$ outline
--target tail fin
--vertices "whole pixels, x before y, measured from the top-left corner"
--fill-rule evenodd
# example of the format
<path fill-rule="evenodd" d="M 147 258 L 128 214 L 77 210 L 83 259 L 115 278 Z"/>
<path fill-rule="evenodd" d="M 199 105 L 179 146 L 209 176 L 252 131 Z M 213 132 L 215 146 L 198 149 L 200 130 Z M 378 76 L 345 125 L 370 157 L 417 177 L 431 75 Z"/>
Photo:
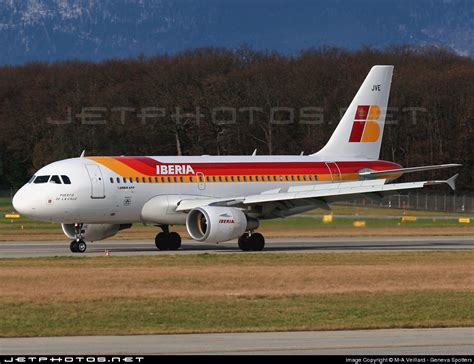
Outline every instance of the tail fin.
<path fill-rule="evenodd" d="M 327 160 L 335 161 L 343 159 L 378 159 L 379 157 L 390 89 L 393 70 L 393 66 L 381 65 L 377 65 L 372 67 L 359 90 L 346 111 L 328 142 L 321 150 L 313 155 L 324 157 Z"/>

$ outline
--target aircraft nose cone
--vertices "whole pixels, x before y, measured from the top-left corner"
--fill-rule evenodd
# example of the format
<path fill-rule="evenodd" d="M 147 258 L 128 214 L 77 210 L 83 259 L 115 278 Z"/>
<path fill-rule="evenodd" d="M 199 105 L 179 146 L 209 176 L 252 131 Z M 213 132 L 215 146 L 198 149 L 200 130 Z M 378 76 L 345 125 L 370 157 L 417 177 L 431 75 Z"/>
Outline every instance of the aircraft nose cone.
<path fill-rule="evenodd" d="M 14 209 L 19 213 L 23 215 L 25 215 L 28 211 L 28 204 L 27 197 L 24 192 L 21 188 L 14 196 L 12 202 Z"/>

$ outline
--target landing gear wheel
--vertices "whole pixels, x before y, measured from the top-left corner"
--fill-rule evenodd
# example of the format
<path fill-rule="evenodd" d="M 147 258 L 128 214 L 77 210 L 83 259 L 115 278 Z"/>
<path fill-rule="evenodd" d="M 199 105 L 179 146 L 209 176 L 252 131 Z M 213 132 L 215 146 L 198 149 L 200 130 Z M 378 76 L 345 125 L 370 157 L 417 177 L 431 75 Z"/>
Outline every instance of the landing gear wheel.
<path fill-rule="evenodd" d="M 239 248 L 243 251 L 249 251 L 251 250 L 249 244 L 248 245 L 249 234 L 245 233 L 247 234 L 243 234 L 238 240 L 238 244 Z"/>
<path fill-rule="evenodd" d="M 83 253 L 86 251 L 87 247 L 86 243 L 82 240 L 77 241 L 75 240 L 70 243 L 70 248 L 71 252 L 78 253 Z"/>
<path fill-rule="evenodd" d="M 169 250 L 178 250 L 181 246 L 181 238 L 179 234 L 175 232 L 173 232 L 169 234 L 170 248 Z"/>
<path fill-rule="evenodd" d="M 79 240 L 77 243 L 77 251 L 80 253 L 84 253 L 86 251 L 87 247 L 86 243 L 82 240 Z"/>
<path fill-rule="evenodd" d="M 239 248 L 243 251 L 262 251 L 264 247 L 265 243 L 265 240 L 262 234 L 258 233 L 254 233 L 250 235 L 248 234 L 244 234 L 239 238 L 238 242 Z"/>
<path fill-rule="evenodd" d="M 181 238 L 179 234 L 175 232 L 169 233 L 162 232 L 158 234 L 157 235 L 155 239 L 155 244 L 158 249 L 163 251 L 172 250 L 178 250 L 181 246 Z"/>
<path fill-rule="evenodd" d="M 248 242 L 248 243 L 251 247 L 251 250 L 254 251 L 262 251 L 265 245 L 265 240 L 262 234 L 258 233 L 254 233 L 249 237 Z"/>
<path fill-rule="evenodd" d="M 71 252 L 76 253 L 78 252 L 77 248 L 77 244 L 75 243 L 77 243 L 74 239 L 70 244 L 70 248 Z"/>

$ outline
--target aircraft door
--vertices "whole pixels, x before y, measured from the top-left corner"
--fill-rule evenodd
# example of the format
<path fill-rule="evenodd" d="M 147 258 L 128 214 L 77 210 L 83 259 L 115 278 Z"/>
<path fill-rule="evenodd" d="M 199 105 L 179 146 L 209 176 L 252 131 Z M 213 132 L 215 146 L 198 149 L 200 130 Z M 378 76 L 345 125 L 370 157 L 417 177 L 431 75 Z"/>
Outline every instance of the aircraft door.
<path fill-rule="evenodd" d="M 102 174 L 99 166 L 91 164 L 86 164 L 86 168 L 90 178 L 91 186 L 91 199 L 101 199 L 105 198 L 105 186 Z"/>
<path fill-rule="evenodd" d="M 327 167 L 331 177 L 331 179 L 333 182 L 342 180 L 341 179 L 341 173 L 339 167 L 338 167 L 336 162 L 327 162 L 325 163 Z"/>

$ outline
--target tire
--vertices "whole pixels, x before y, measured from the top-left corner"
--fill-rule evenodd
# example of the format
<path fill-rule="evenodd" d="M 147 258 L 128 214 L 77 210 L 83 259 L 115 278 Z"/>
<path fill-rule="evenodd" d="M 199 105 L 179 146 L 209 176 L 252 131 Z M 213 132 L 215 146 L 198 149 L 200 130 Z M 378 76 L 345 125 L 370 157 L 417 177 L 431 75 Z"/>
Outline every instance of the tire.
<path fill-rule="evenodd" d="M 249 235 L 247 234 L 243 234 L 238 240 L 238 244 L 239 248 L 243 251 L 250 251 L 250 245 L 248 241 L 249 241 Z"/>
<path fill-rule="evenodd" d="M 79 241 L 75 243 L 77 243 L 76 246 L 77 252 L 81 253 L 85 253 L 85 252 L 87 249 L 87 244 L 82 240 Z"/>
<path fill-rule="evenodd" d="M 168 235 L 168 240 L 169 250 L 178 250 L 181 246 L 181 238 L 179 234 L 175 232 L 173 232 Z"/>
<path fill-rule="evenodd" d="M 77 247 L 77 243 L 74 239 L 70 244 L 70 248 L 71 252 L 76 253 L 78 252 Z"/>
<path fill-rule="evenodd" d="M 158 249 L 162 251 L 167 250 L 166 237 L 167 234 L 163 233 L 165 232 L 160 232 L 162 233 L 157 234 L 155 238 L 155 244 Z"/>
<path fill-rule="evenodd" d="M 265 244 L 265 240 L 262 234 L 258 233 L 253 233 L 248 239 L 247 244 L 248 244 L 251 251 L 262 251 L 264 248 Z"/>

